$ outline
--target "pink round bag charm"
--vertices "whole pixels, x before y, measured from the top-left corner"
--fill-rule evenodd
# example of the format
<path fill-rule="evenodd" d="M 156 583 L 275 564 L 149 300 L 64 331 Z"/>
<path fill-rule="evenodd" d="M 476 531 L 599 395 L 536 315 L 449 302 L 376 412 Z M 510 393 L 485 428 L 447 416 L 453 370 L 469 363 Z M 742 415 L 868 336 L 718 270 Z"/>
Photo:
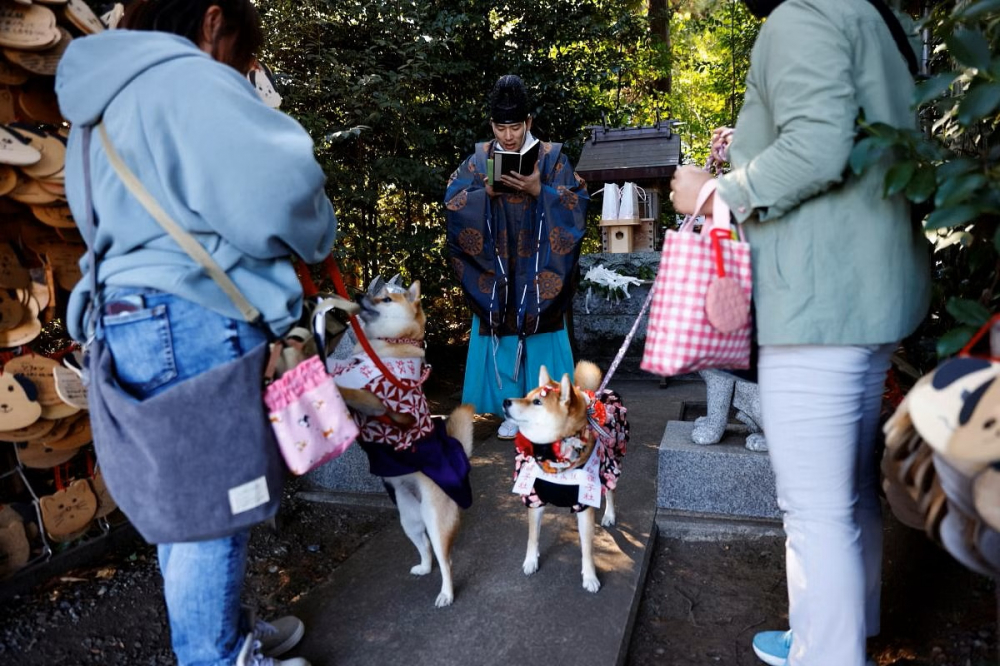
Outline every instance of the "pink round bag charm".
<path fill-rule="evenodd" d="M 732 333 L 746 326 L 749 320 L 749 313 L 750 305 L 749 300 L 738 280 L 730 277 L 719 277 L 710 284 L 706 295 L 705 310 L 708 321 L 715 329 L 724 334 Z"/>

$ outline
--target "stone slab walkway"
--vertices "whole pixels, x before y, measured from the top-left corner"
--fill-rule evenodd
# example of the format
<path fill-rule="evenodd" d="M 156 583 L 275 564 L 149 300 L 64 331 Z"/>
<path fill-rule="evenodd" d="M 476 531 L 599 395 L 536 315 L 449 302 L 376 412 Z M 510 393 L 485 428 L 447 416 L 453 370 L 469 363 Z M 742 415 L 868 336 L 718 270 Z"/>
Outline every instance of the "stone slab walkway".
<path fill-rule="evenodd" d="M 475 502 L 463 517 L 463 525 L 452 555 L 456 595 L 454 605 L 443 609 L 433 607 L 440 583 L 437 567 L 427 577 L 411 577 L 409 570 L 419 558 L 401 528 L 384 531 L 337 569 L 331 581 L 307 594 L 293 609 L 308 625 L 307 637 L 295 654 L 308 658 L 314 665 L 387 666 L 402 664 L 409 666 L 532 664 L 548 666 L 614 666 L 624 662 L 655 535 L 657 456 L 667 419 L 677 413 L 677 400 L 691 390 L 683 386 L 660 389 L 658 380 L 612 382 L 628 407 L 632 435 L 617 498 L 619 525 L 595 530 L 595 559 L 602 588 L 596 595 L 582 589 L 576 519 L 566 510 L 548 510 L 542 528 L 540 570 L 529 578 L 521 572 L 527 537 L 526 511 L 512 489 L 513 444 L 491 437 L 477 443 L 472 459 Z"/>

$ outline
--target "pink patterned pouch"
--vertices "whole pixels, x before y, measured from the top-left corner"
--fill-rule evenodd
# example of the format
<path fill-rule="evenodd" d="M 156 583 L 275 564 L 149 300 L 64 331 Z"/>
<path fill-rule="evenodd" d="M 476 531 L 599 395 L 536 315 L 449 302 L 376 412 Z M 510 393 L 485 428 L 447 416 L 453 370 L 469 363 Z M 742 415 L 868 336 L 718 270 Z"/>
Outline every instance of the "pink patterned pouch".
<path fill-rule="evenodd" d="M 358 436 L 358 429 L 332 377 L 328 375 L 319 356 L 311 356 L 266 387 L 264 397 L 275 437 L 287 466 L 293 474 L 301 475 L 343 454 Z"/>

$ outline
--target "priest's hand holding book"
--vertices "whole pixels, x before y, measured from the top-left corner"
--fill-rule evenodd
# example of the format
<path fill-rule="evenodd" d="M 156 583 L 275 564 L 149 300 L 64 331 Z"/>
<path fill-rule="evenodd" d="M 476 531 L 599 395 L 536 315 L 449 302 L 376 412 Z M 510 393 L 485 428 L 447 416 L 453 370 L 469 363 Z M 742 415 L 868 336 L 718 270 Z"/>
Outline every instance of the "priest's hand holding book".
<path fill-rule="evenodd" d="M 498 192 L 488 184 L 486 188 L 489 196 L 493 197 L 500 193 L 523 192 L 537 198 L 540 194 L 541 187 L 540 174 L 536 163 L 533 171 L 528 175 L 522 175 L 516 172 L 511 172 L 500 177 L 500 182 L 506 186 L 502 192 Z"/>
<path fill-rule="evenodd" d="M 493 152 L 493 156 L 487 162 L 487 191 L 491 197 L 497 194 L 526 192 L 537 198 L 540 194 L 541 186 L 538 165 L 540 142 L 529 134 L 528 139 L 520 150 L 505 150 L 498 148 Z"/>

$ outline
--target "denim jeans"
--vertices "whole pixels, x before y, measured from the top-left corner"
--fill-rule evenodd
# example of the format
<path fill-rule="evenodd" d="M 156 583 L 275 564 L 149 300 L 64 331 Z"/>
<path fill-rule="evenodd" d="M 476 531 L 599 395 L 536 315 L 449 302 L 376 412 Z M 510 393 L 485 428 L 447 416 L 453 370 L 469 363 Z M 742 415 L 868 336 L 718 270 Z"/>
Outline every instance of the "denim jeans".
<path fill-rule="evenodd" d="M 862 346 L 761 346 L 758 370 L 763 423 L 776 480 L 778 503 L 784 514 L 789 611 L 793 639 L 788 666 L 864 666 L 866 637 L 879 633 L 882 542 L 881 508 L 878 493 L 879 479 L 875 447 L 885 376 L 896 344 Z"/>
<path fill-rule="evenodd" d="M 149 289 L 108 289 L 97 334 L 103 337 L 114 358 L 116 373 L 122 387 L 140 399 L 152 396 L 177 383 L 244 354 L 268 339 L 264 331 L 243 321 L 231 319 L 176 296 Z M 171 631 L 172 646 L 180 666 L 227 666 L 235 663 L 242 641 L 240 596 L 245 572 L 249 531 L 243 531 L 227 537 L 205 541 L 158 545 L 158 555 Z"/>

